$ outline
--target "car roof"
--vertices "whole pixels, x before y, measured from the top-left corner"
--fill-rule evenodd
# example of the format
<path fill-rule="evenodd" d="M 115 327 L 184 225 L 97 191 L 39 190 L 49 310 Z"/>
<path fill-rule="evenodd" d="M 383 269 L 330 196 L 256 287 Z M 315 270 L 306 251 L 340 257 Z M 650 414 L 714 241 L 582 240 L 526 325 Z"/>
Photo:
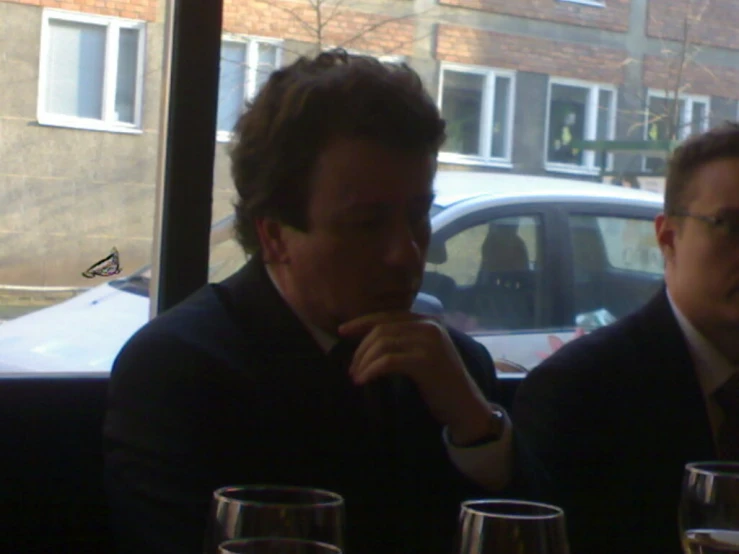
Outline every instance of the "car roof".
<path fill-rule="evenodd" d="M 664 201 L 662 196 L 654 192 L 580 180 L 564 178 L 503 173 L 455 171 L 438 171 L 434 184 L 436 196 L 434 202 L 444 209 L 458 202 L 480 197 L 493 198 L 527 199 L 545 197 L 549 199 L 582 199 L 606 201 L 611 200 L 645 202 L 660 204 Z"/>

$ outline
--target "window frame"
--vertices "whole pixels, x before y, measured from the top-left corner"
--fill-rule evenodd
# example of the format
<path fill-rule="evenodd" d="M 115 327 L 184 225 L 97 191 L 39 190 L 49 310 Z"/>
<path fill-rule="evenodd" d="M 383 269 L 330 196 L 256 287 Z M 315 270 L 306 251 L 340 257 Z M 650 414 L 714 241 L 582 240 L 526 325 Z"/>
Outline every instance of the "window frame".
<path fill-rule="evenodd" d="M 145 21 L 47 8 L 42 13 L 37 100 L 37 122 L 43 125 L 89 130 L 138 134 L 142 132 L 144 83 L 147 42 L 146 32 L 147 26 Z M 102 115 L 101 119 L 57 114 L 46 110 L 49 62 L 47 53 L 49 49 L 51 28 L 54 21 L 58 21 L 98 26 L 105 29 L 105 51 L 103 75 L 102 106 Z M 132 123 L 116 121 L 114 115 L 119 44 L 118 38 L 122 29 L 132 29 L 138 31 L 134 101 L 134 119 Z"/>
<path fill-rule="evenodd" d="M 618 103 L 617 99 L 618 87 L 612 84 L 549 76 L 547 88 L 546 112 L 545 121 L 543 159 L 545 171 L 578 175 L 600 175 L 601 171 L 595 150 L 583 150 L 583 164 L 571 164 L 559 162 L 550 162 L 548 158 L 550 129 L 552 90 L 553 85 L 558 85 L 582 88 L 588 90 L 588 95 L 586 111 L 585 133 L 584 140 L 596 140 L 598 129 L 598 112 L 600 91 L 604 90 L 611 93 L 610 113 L 608 119 L 610 128 L 605 140 L 614 140 L 616 135 L 617 109 Z M 613 155 L 609 154 L 606 164 L 608 170 L 613 166 Z"/>
<path fill-rule="evenodd" d="M 449 152 L 441 150 L 438 155 L 438 160 L 443 163 L 504 168 L 509 169 L 513 167 L 512 162 L 513 140 L 516 97 L 516 71 L 474 65 L 442 62 L 439 69 L 439 78 L 437 100 L 438 110 L 443 110 L 444 86 L 444 71 L 451 71 L 479 75 L 483 75 L 485 79 L 482 101 L 482 112 L 479 122 L 480 131 L 479 135 L 478 152 L 488 152 L 488 155 L 474 155 Z M 508 131 L 504 139 L 505 156 L 501 157 L 492 156 L 495 103 L 495 84 L 498 76 L 510 79 L 509 103 L 506 121 Z"/>
<path fill-rule="evenodd" d="M 678 94 L 676 97 L 667 91 L 651 88 L 647 92 L 646 104 L 644 110 L 644 139 L 648 141 L 648 127 L 650 111 L 649 106 L 652 98 L 656 98 L 668 100 L 684 101 L 685 103 L 682 115 L 684 120 L 688 121 L 683 117 L 690 112 L 690 120 L 692 126 L 692 116 L 694 103 L 701 103 L 706 105 L 706 118 L 701 127 L 701 131 L 704 132 L 708 130 L 710 126 L 711 95 L 687 94 Z M 683 125 L 679 132 L 679 140 L 684 140 L 691 134 L 691 130 L 689 126 Z"/>
<path fill-rule="evenodd" d="M 710 128 L 711 95 L 683 94 L 679 94 L 675 97 L 671 92 L 652 88 L 648 88 L 647 93 L 643 116 L 643 140 L 648 141 L 649 137 L 650 102 L 652 98 L 679 101 L 684 101 L 683 113 L 681 115 L 681 119 L 685 120 L 686 114 L 690 114 L 691 125 L 683 125 L 678 132 L 678 141 L 684 140 L 690 136 L 692 132 L 692 122 L 693 106 L 696 102 L 705 104 L 706 108 L 706 117 L 701 127 L 702 132 L 706 131 Z M 642 155 L 641 167 L 642 171 L 648 171 L 647 164 L 649 159 L 654 158 L 647 155 Z"/>
<path fill-rule="evenodd" d="M 272 37 L 267 37 L 255 35 L 242 35 L 230 33 L 222 33 L 221 44 L 225 43 L 238 44 L 242 46 L 245 50 L 246 67 L 243 75 L 244 95 L 242 102 L 253 98 L 256 94 L 256 80 L 255 78 L 258 66 L 258 48 L 260 44 L 267 44 L 276 46 L 275 68 L 281 67 L 284 48 L 284 40 Z M 217 142 L 230 142 L 233 137 L 233 131 L 223 130 L 216 128 L 216 138 Z"/>

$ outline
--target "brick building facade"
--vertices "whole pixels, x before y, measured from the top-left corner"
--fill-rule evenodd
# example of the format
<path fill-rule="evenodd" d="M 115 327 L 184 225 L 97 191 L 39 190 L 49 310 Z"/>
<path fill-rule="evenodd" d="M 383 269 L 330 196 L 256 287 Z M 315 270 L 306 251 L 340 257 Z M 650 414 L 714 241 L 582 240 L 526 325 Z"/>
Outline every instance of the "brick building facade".
<path fill-rule="evenodd" d="M 315 8 L 300 0 L 225 0 L 224 5 L 224 39 L 221 86 L 233 85 L 219 103 L 219 138 L 226 140 L 233 110 L 255 91 L 269 69 L 323 46 L 341 45 L 353 50 L 402 57 L 420 72 L 449 122 L 450 139 L 440 158 L 445 167 L 597 179 L 599 158 L 568 146 L 569 139 L 642 139 L 664 133 L 667 127 L 656 116 L 677 93 L 680 97 L 679 136 L 736 117 L 739 97 L 739 4 L 733 0 L 393 0 L 345 1 L 339 10 L 326 3 L 320 32 Z M 0 160 L 0 284 L 45 285 L 90 284 L 80 277 L 81 270 L 117 246 L 126 273 L 149 260 L 155 206 L 165 3 L 154 0 L 0 0 Z M 220 142 L 214 172 L 214 221 L 230 213 L 232 197 L 225 143 Z M 612 168 L 632 172 L 660 169 L 639 156 L 617 155 Z M 80 60 L 79 67 L 69 68 L 66 59 Z M 94 80 L 101 94 L 89 92 Z"/>

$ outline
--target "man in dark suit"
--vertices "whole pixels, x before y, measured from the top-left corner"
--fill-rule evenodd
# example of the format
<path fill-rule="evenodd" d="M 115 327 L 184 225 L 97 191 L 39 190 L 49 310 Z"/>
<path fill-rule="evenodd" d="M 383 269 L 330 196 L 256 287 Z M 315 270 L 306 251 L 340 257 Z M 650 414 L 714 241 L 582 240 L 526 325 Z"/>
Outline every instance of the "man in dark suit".
<path fill-rule="evenodd" d="M 511 426 L 504 412 L 488 402 L 495 398 L 496 376 L 490 356 L 480 344 L 410 310 L 420 284 L 430 235 L 429 213 L 437 153 L 444 137 L 444 123 L 416 74 L 406 66 L 391 66 L 338 51 L 307 59 L 275 72 L 237 125 L 231 168 L 237 190 L 236 231 L 251 260 L 236 274 L 220 284 L 209 285 L 141 329 L 121 351 L 113 368 L 105 429 L 107 479 L 116 536 L 123 554 L 201 553 L 212 490 L 228 484 L 285 484 L 326 488 L 346 497 L 349 553 L 422 553 L 449 552 L 461 500 L 506 486 L 512 465 Z"/>
<path fill-rule="evenodd" d="M 688 462 L 723 458 L 736 460 L 739 443 L 739 376 L 737 372 L 739 361 L 739 125 L 728 124 L 685 142 L 674 152 L 667 175 L 664 213 L 656 218 L 656 235 L 664 257 L 666 287 L 644 307 L 622 320 L 569 343 L 533 370 L 519 388 L 513 408 L 516 426 L 550 474 L 549 499 L 565 508 L 573 554 L 675 554 L 681 551 L 677 517 L 684 465 Z"/>

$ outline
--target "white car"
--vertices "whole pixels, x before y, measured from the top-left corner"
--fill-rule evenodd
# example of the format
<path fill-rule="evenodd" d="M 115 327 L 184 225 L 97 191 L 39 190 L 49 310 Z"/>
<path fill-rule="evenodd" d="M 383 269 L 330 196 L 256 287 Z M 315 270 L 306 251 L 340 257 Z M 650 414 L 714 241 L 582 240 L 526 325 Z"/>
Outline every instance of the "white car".
<path fill-rule="evenodd" d="M 662 286 L 663 264 L 654 236 L 653 219 L 662 210 L 662 198 L 655 193 L 575 180 L 519 175 L 441 171 L 434 182 L 437 195 L 431 212 L 433 234 L 421 293 L 417 299 L 416 309 L 435 313 L 449 324 L 464 330 L 488 348 L 501 371 L 526 372 L 571 338 L 613 321 L 639 307 Z M 148 320 L 150 268 L 143 268 L 129 276 L 109 281 L 61 303 L 0 324 L 0 372 L 108 373 L 117 354 L 128 338 Z M 233 237 L 231 217 L 212 227 L 209 279 L 216 282 L 235 272 L 244 262 L 244 256 Z"/>

